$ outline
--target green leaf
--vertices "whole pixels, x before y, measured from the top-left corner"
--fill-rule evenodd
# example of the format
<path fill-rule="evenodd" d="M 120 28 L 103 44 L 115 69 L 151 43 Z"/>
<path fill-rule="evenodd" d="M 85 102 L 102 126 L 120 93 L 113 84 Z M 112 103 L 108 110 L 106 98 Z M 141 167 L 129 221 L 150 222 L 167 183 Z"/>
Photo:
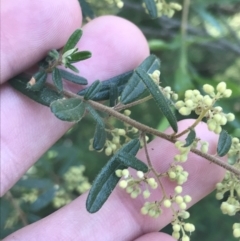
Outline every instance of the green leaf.
<path fill-rule="evenodd" d="M 151 94 L 157 105 L 169 122 L 169 123 L 175 132 L 179 131 L 178 130 L 178 127 L 176 118 L 169 105 L 167 100 L 158 87 L 153 81 L 149 75 L 143 70 L 139 68 L 136 71 L 136 73 L 146 86 L 150 94 Z"/>
<path fill-rule="evenodd" d="M 71 55 L 71 59 L 68 61 L 71 63 L 75 63 L 80 61 L 83 60 L 90 58 L 92 56 L 91 52 L 87 51 L 80 51 L 82 52 L 73 53 L 75 54 Z"/>
<path fill-rule="evenodd" d="M 103 124 L 101 124 L 97 123 L 95 130 L 93 142 L 93 148 L 96 150 L 100 150 L 104 147 L 106 140 L 107 135 L 105 130 L 105 126 L 104 123 L 102 122 Z"/>
<path fill-rule="evenodd" d="M 191 145 L 194 141 L 196 137 L 196 134 L 194 130 L 192 129 L 190 129 L 190 133 L 189 131 L 187 138 L 185 140 L 186 142 L 184 146 L 183 144 L 183 147 L 187 147 Z"/>
<path fill-rule="evenodd" d="M 143 0 L 143 2 L 144 2 L 149 14 L 152 19 L 154 19 L 158 17 L 157 9 L 155 0 Z"/>
<path fill-rule="evenodd" d="M 27 88 L 33 91 L 38 91 L 42 89 L 43 88 L 47 78 L 47 74 L 44 70 L 40 70 L 40 71 L 33 75 L 33 76 L 29 82 L 28 81 Z"/>
<path fill-rule="evenodd" d="M 67 51 L 72 49 L 76 46 L 80 39 L 82 35 L 82 30 L 80 29 L 76 29 L 78 30 L 75 30 L 71 36 L 69 38 L 63 49 L 63 53 L 65 53 Z"/>
<path fill-rule="evenodd" d="M 82 12 L 84 18 L 88 18 L 93 19 L 94 17 L 94 13 L 88 2 L 84 0 L 78 0 L 80 4 Z"/>
<path fill-rule="evenodd" d="M 64 121 L 74 122 L 78 122 L 79 121 L 83 118 L 85 111 L 85 105 L 82 101 L 82 100 L 75 98 L 71 98 L 67 99 L 60 99 L 55 101 L 51 103 L 50 107 L 52 112 L 53 112 L 56 117 Z"/>
<path fill-rule="evenodd" d="M 98 80 L 94 82 L 89 87 L 87 91 L 84 96 L 85 101 L 86 100 L 91 99 L 93 99 L 96 93 L 99 92 L 99 91 L 101 87 L 101 82 Z"/>
<path fill-rule="evenodd" d="M 62 77 L 63 78 L 74 83 L 82 85 L 86 85 L 88 84 L 87 79 L 84 78 L 78 75 L 73 74 L 68 71 L 67 71 L 60 69 L 59 70 Z"/>
<path fill-rule="evenodd" d="M 136 71 L 139 69 L 143 69 L 147 74 L 152 73 L 156 70 L 159 70 L 160 68 L 160 60 L 154 55 L 150 55 L 150 56 L 146 58 L 134 72 L 123 91 L 121 97 L 121 101 L 123 104 L 127 104 L 138 99 L 146 90 L 146 88 L 144 84 L 142 83 L 141 79 L 136 73 Z"/>
<path fill-rule="evenodd" d="M 73 65 L 69 63 L 67 63 L 66 66 L 68 68 L 75 72 L 75 73 L 79 73 L 79 70 Z"/>
<path fill-rule="evenodd" d="M 19 75 L 9 80 L 10 85 L 14 87 L 15 89 L 19 91 L 23 94 L 35 101 L 41 104 L 46 106 L 50 106 L 51 103 L 56 100 L 59 99 L 63 98 L 63 95 L 50 88 L 46 86 L 45 86 L 39 91 L 33 91 L 29 89 L 27 89 L 27 83 L 29 79 L 25 76 L 23 75 Z"/>
<path fill-rule="evenodd" d="M 224 130 L 222 130 L 219 137 L 217 148 L 217 154 L 221 157 L 227 154 L 231 147 L 232 141 L 232 139 L 230 135 Z"/>
<path fill-rule="evenodd" d="M 52 73 L 52 77 L 54 84 L 57 88 L 59 92 L 62 92 L 63 90 L 62 77 L 60 72 L 58 68 L 54 68 Z"/>
<path fill-rule="evenodd" d="M 117 103 L 118 98 L 119 94 L 118 93 L 118 87 L 116 85 L 112 84 L 110 84 L 109 99 L 109 103 L 110 107 L 112 107 L 116 105 Z"/>
<path fill-rule="evenodd" d="M 118 154 L 121 152 L 125 152 L 129 153 L 134 156 L 135 156 L 140 147 L 140 144 L 138 139 L 134 139 L 125 145 L 123 147 L 117 154 L 110 159 L 97 176 L 93 183 L 89 193 L 87 199 L 86 205 L 88 212 L 93 213 L 97 212 L 103 205 L 110 195 L 116 186 L 120 178 L 116 176 L 115 172 L 117 169 L 121 169 L 121 170 L 126 168 L 127 167 L 121 164 L 120 164 L 118 160 L 117 159 Z"/>
<path fill-rule="evenodd" d="M 145 173 L 148 171 L 148 166 L 143 162 L 138 159 L 133 155 L 130 154 L 126 152 L 121 151 L 118 155 L 118 160 L 121 164 L 139 171 L 141 171 Z"/>
<path fill-rule="evenodd" d="M 53 199 L 55 195 L 56 190 L 55 187 L 52 186 L 52 187 L 48 189 L 39 196 L 36 201 L 29 206 L 29 209 L 32 211 L 38 211 L 47 206 Z"/>
<path fill-rule="evenodd" d="M 92 100 L 97 101 L 106 100 L 110 98 L 110 93 L 111 85 L 117 86 L 118 90 L 118 93 L 121 93 L 132 74 L 133 72 L 134 71 L 130 71 L 125 73 L 114 77 L 107 80 L 102 81 L 101 89 L 99 91 L 94 97 Z M 82 90 L 78 92 L 78 95 L 84 96 L 86 92 L 87 92 L 89 87 L 87 88 Z"/>
<path fill-rule="evenodd" d="M 93 118 L 96 122 L 97 123 L 94 136 L 93 144 L 93 148 L 96 150 L 101 150 L 104 146 L 106 140 L 106 136 L 105 125 L 103 120 L 96 110 L 91 106 L 87 104 L 86 103 L 86 108 L 89 112 Z"/>

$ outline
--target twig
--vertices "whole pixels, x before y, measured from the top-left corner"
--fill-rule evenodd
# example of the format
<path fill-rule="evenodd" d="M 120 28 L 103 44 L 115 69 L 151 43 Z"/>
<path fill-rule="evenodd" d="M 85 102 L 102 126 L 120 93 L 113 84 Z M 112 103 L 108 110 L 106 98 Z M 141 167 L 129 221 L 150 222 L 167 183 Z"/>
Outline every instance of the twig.
<path fill-rule="evenodd" d="M 24 213 L 17 202 L 12 195 L 10 191 L 9 190 L 6 194 L 7 200 L 8 198 L 17 212 L 21 221 L 25 227 L 26 226 L 28 225 L 28 222 Z"/>
<path fill-rule="evenodd" d="M 138 129 L 145 133 L 148 133 L 162 138 L 173 143 L 175 143 L 177 140 L 174 136 L 168 135 L 155 129 L 148 126 L 140 123 L 114 110 L 114 109 L 92 100 L 88 100 L 87 103 L 91 105 L 95 109 L 106 113 Z M 227 163 L 226 163 L 211 155 L 204 153 L 203 153 L 199 150 L 192 148 L 191 151 L 192 152 L 228 170 L 233 173 L 237 176 L 240 177 L 240 170 L 237 169 Z M 82 100 L 85 101 L 84 98 L 78 95 L 71 92 L 64 90 L 66 91 L 63 91 L 64 95 L 68 97 L 77 98 Z M 47 84 L 51 86 L 53 85 Z"/>

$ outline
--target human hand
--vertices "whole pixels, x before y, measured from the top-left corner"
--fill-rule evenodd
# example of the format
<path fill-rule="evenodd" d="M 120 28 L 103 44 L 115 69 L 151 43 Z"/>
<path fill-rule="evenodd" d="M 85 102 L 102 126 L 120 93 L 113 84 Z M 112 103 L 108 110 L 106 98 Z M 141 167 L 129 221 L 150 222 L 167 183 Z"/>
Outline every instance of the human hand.
<path fill-rule="evenodd" d="M 81 15 L 77 0 L 66 1 L 62 0 L 49 1 L 45 0 L 38 1 L 22 0 L 11 1 L 3 0 L 1 8 L 2 25 L 1 32 L 1 105 L 1 162 L 1 196 L 3 196 L 40 156 L 72 126 L 57 119 L 50 113 L 49 109 L 34 102 L 13 89 L 7 83 L 8 79 L 25 70 L 44 57 L 50 49 L 62 47 L 70 35 L 75 29 L 80 27 Z M 49 216 L 18 231 L 3 240 L 111 240 L 162 240 L 166 241 L 175 240 L 170 236 L 157 232 L 171 221 L 171 213 L 166 210 L 158 219 L 152 219 L 140 214 L 140 209 L 143 204 L 142 199 L 132 200 L 122 190 L 115 190 L 98 214 L 89 214 L 85 209 L 86 193 L 68 205 Z M 83 27 L 83 36 L 79 44 L 80 48 L 92 51 L 92 58 L 77 64 L 82 76 L 86 77 L 90 83 L 97 78 L 106 79 L 132 69 L 139 65 L 149 53 L 147 42 L 142 34 L 134 25 L 127 21 L 116 17 L 106 16 L 94 20 Z M 191 206 L 212 191 L 216 183 L 221 180 L 223 173 L 222 169 L 216 166 L 209 168 L 210 162 L 192 154 L 185 166 L 190 175 L 188 182 L 184 186 L 184 193 L 192 196 Z M 174 148 L 172 144 L 163 140 L 155 139 L 148 147 L 155 150 L 150 153 L 152 161 L 157 169 L 166 170 L 174 155 Z M 196 130 L 198 136 L 211 143 L 212 153 L 215 148 L 217 139 L 214 134 L 208 133 L 205 125 L 201 124 Z M 190 120 L 179 123 L 180 130 L 189 125 Z M 142 160 L 146 160 L 144 152 L 140 151 L 137 157 Z M 167 191 L 172 191 L 173 183 L 165 183 Z M 58 131 L 52 132 L 53 128 Z"/>

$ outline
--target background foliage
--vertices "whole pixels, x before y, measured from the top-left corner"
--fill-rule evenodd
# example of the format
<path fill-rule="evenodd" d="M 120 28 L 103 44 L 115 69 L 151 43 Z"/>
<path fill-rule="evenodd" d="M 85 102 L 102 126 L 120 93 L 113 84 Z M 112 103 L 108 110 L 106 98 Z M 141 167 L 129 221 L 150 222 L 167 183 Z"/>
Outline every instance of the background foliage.
<path fill-rule="evenodd" d="M 186 88 L 200 88 L 203 84 L 208 83 L 214 85 L 221 81 L 226 81 L 228 86 L 233 90 L 233 96 L 221 103 L 225 112 L 232 112 L 236 114 L 236 120 L 227 125 L 225 129 L 231 134 L 239 138 L 240 134 L 240 56 L 240 4 L 238 0 L 195 0 L 190 6 L 186 39 L 182 40 L 181 29 L 181 11 L 176 13 L 173 18 L 162 17 L 154 20 L 150 19 L 143 8 L 140 0 L 127 0 L 123 2 L 116 0 L 89 0 L 88 2 L 92 8 L 95 15 L 99 16 L 105 14 L 116 14 L 133 22 L 141 29 L 148 40 L 151 51 L 161 59 L 161 80 L 164 85 L 169 85 L 182 96 Z M 89 182 L 91 183 L 99 170 L 106 162 L 108 158 L 103 153 L 93 152 L 88 152 L 89 138 L 93 136 L 94 131 L 92 127 L 95 123 L 89 118 L 84 118 L 81 123 L 76 125 L 40 158 L 40 159 L 10 191 L 1 200 L 1 238 L 29 223 L 34 222 L 50 214 L 63 205 L 67 203 L 89 188 Z M 209 240 L 214 241 L 225 240 L 229 241 L 235 240 L 232 236 L 232 222 L 240 220 L 239 216 L 232 218 L 222 215 L 219 208 L 220 202 L 216 200 L 213 193 L 191 208 L 191 221 L 197 228 L 193 235 L 193 240 Z M 168 124 L 164 118 L 155 119 L 150 113 L 155 113 L 157 107 L 150 101 L 138 107 L 134 107 L 132 113 L 133 118 L 160 130 L 164 130 Z M 171 232 L 171 228 L 165 227 L 165 232 Z M 178 119 L 183 118 L 177 115 Z M 183 1 L 178 1 L 181 5 Z"/>

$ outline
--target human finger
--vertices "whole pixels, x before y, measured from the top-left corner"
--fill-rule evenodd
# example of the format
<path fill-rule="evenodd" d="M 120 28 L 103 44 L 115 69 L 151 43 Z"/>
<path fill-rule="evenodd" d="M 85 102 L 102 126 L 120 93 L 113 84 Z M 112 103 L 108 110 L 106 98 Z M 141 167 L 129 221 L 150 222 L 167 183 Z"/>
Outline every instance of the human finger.
<path fill-rule="evenodd" d="M 146 201 L 140 196 L 133 200 L 123 189 L 116 188 L 98 213 L 90 214 L 86 211 L 86 201 L 87 193 L 81 196 L 68 205 L 45 218 L 24 228 L 9 236 L 5 241 L 9 241 L 13 237 L 17 237 L 19 241 L 24 240 L 33 240 L 36 234 L 41 238 L 37 241 L 48 240 L 51 236 L 51 240 L 87 240 L 91 241 L 98 240 L 111 241 L 116 239 L 119 240 L 130 241 L 150 232 L 155 232 L 161 229 L 169 223 L 173 217 L 173 212 L 169 209 L 165 209 L 161 216 L 156 219 L 141 214 L 140 210 Z M 187 162 L 183 165 L 185 170 L 189 173 L 188 181 L 182 185 L 183 189 L 182 196 L 187 195 L 191 195 L 192 201 L 187 205 L 190 207 L 212 191 L 215 187 L 216 183 L 223 179 L 224 171 L 221 167 L 215 165 L 195 154 L 191 153 Z M 148 144 L 149 154 L 154 167 L 157 171 L 163 173 L 167 171 L 177 152 L 173 144 L 161 139 L 157 138 Z M 214 155 L 216 151 L 217 135 L 208 131 L 206 124 L 200 123 L 195 129 L 197 137 L 210 143 L 209 153 Z M 166 178 L 162 182 L 166 192 L 169 196 L 174 194 L 174 188 L 177 184 Z M 181 131 L 192 124 L 194 120 L 186 120 L 179 122 L 179 130 Z M 157 189 L 147 201 L 155 201 L 161 199 L 162 193 Z M 146 155 L 142 149 L 137 155 L 139 159 L 146 161 Z M 167 133 L 172 133 L 169 129 Z"/>
<path fill-rule="evenodd" d="M 2 171 L 1 180 L 2 184 L 1 189 L 2 196 L 28 169 L 43 153 L 67 131 L 73 125 L 59 120 L 51 113 L 49 109 L 32 101 L 15 90 L 5 83 L 1 88 L 1 108 L 2 116 L 9 117 L 2 119 L 1 123 L 2 129 L 1 134 L 2 160 L 1 173 Z M 79 44 L 80 49 L 91 50 L 93 57 L 76 65 L 80 69 L 81 75 L 87 78 L 91 82 L 97 78 L 101 80 L 120 74 L 134 68 L 142 62 L 149 53 L 147 42 L 140 30 L 134 25 L 128 21 L 118 17 L 106 16 L 95 19 L 83 27 L 83 36 Z"/>

